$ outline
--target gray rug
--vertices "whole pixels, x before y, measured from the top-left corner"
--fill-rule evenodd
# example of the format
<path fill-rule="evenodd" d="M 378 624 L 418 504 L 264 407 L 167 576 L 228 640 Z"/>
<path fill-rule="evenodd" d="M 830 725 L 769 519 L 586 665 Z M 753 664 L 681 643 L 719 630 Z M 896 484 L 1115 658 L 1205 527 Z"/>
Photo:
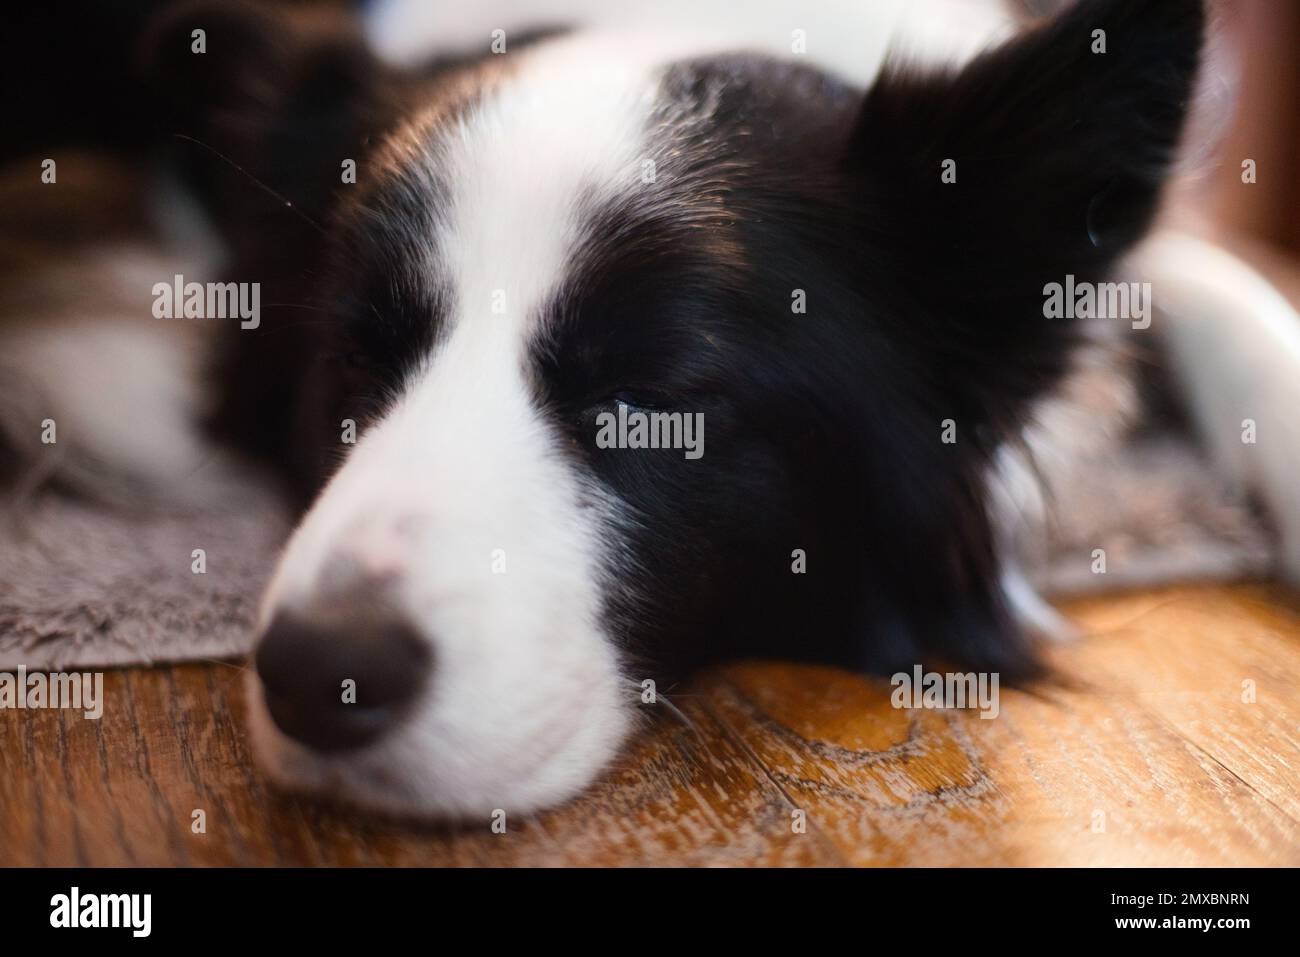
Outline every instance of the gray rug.
<path fill-rule="evenodd" d="M 196 512 L 164 511 L 127 513 L 48 492 L 25 504 L 6 509 L 0 531 L 0 670 L 85 668 L 236 657 L 251 647 L 258 598 L 290 527 L 286 514 L 269 492 L 252 486 L 240 509 Z M 205 572 L 195 573 L 194 549 L 203 549 Z"/>

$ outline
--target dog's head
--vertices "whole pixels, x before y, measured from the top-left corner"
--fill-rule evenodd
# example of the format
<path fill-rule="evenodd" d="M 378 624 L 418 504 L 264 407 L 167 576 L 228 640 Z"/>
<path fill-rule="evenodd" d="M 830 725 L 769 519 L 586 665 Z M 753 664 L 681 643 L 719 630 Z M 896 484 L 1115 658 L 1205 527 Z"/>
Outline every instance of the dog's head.
<path fill-rule="evenodd" d="M 287 313 L 301 361 L 277 370 L 308 414 L 295 420 L 294 440 L 333 450 L 341 461 L 294 534 L 267 594 L 251 704 L 259 751 L 277 777 L 387 808 L 468 814 L 543 806 L 577 792 L 613 756 L 643 706 L 643 685 L 717 656 L 774 654 L 886 669 L 938 654 L 1002 672 L 1023 668 L 1025 648 L 1005 610 L 983 486 L 991 457 L 1068 366 L 1071 324 L 1043 317 L 1044 284 L 1097 278 L 1145 229 L 1181 126 L 1202 40 L 1201 8 L 1188 0 L 1092 1 L 951 73 L 921 74 L 891 67 L 864 93 L 804 65 L 745 55 L 677 60 L 605 37 L 560 37 L 488 62 L 454 64 L 406 81 L 317 51 L 286 83 L 340 87 L 339 111 L 385 106 L 383 121 L 338 123 L 343 141 L 285 163 L 252 153 L 247 162 L 288 197 L 357 160 L 356 182 L 334 187 L 326 250 L 311 268 L 312 322 Z M 287 94 L 271 99 L 286 129 L 296 122 Z M 275 322 L 258 339 L 274 350 Z"/>

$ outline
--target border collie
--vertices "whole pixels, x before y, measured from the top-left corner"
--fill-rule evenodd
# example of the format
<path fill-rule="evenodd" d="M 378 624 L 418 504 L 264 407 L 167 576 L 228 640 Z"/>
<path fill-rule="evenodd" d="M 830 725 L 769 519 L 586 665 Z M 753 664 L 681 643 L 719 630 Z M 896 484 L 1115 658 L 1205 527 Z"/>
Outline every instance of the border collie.
<path fill-rule="evenodd" d="M 666 689 L 675 675 L 721 657 L 771 656 L 887 671 L 945 659 L 1012 678 L 1034 672 L 1033 634 L 1053 622 L 1016 570 L 995 490 L 1071 374 L 1088 339 L 1083 318 L 1044 315 L 1044 288 L 1104 282 L 1149 227 L 1194 94 L 1206 19 L 1199 0 L 1086 0 L 1020 31 L 998 16 L 965 28 L 975 6 L 809 3 L 734 15 L 704 3 L 684 36 L 648 22 L 561 30 L 546 21 L 556 4 L 518 5 L 527 34 L 505 21 L 460 30 L 473 54 L 461 55 L 431 6 L 389 2 L 372 14 L 369 42 L 345 19 L 219 2 L 167 10 L 140 44 L 174 167 L 221 239 L 223 280 L 260 283 L 260 320 L 226 324 L 213 377 L 219 396 L 211 434 L 285 475 L 305 508 L 265 595 L 249 690 L 251 731 L 260 760 L 278 782 L 387 810 L 457 816 L 540 809 L 579 793 L 615 755 L 635 725 L 645 678 Z M 673 430 L 689 420 L 699 440 L 688 450 Z M 433 31 L 445 50 L 427 58 L 418 40 Z M 891 48 L 907 20 L 930 28 Z"/>

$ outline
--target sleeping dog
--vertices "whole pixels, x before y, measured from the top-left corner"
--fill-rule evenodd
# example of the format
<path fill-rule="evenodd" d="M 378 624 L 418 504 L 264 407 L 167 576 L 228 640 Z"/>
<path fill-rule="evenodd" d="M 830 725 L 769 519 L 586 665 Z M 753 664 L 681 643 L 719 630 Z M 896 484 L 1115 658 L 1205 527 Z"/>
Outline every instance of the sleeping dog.
<path fill-rule="evenodd" d="M 378 808 L 458 816 L 545 807 L 580 792 L 616 754 L 641 713 L 641 688 L 721 657 L 772 656 L 887 671 L 941 659 L 1012 678 L 1034 672 L 1033 632 L 1051 629 L 1051 615 L 1018 576 L 996 493 L 1010 461 L 1038 441 L 1044 405 L 1058 398 L 1088 338 L 1081 315 L 1045 311 L 1045 288 L 1103 284 L 1149 227 L 1193 97 L 1206 24 L 1198 0 L 1087 0 L 1023 29 L 977 5 L 758 4 L 741 25 L 705 2 L 677 26 L 597 16 L 589 29 L 555 29 L 569 11 L 542 3 L 520 33 L 507 21 L 471 28 L 414 4 L 380 3 L 365 38 L 345 16 L 206 3 L 163 12 L 141 44 L 173 167 L 225 250 L 220 279 L 259 283 L 261 317 L 216 343 L 213 437 L 284 474 L 305 509 L 266 591 L 249 689 L 252 734 L 260 759 L 276 780 Z"/>

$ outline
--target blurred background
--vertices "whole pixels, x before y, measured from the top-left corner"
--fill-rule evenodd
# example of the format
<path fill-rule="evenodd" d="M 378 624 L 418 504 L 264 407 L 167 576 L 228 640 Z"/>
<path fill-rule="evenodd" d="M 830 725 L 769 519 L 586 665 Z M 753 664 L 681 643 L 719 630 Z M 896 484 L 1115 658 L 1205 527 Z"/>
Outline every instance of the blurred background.
<path fill-rule="evenodd" d="M 1215 116 L 1207 118 L 1205 130 L 1219 148 L 1202 150 L 1171 207 L 1171 215 L 1182 224 L 1212 235 L 1257 266 L 1295 301 L 1300 294 L 1300 81 L 1300 3 L 1295 0 L 1215 0 L 1218 39 L 1213 52 L 1211 86 Z M 58 1 L 10 8 L 0 44 L 0 80 L 8 98 L 4 135 L 0 139 L 0 162 L 52 145 L 72 134 L 99 142 L 129 142 L 139 134 L 134 124 L 149 121 L 133 113 L 127 104 L 132 43 L 126 41 L 151 14 L 172 0 L 97 0 L 90 4 Z M 1071 0 L 963 0 L 972 4 L 1004 3 L 1026 18 L 1046 17 Z M 374 7 L 368 0 L 264 0 L 271 5 Z M 1257 161 L 1258 183 L 1243 189 L 1239 166 L 1245 157 Z"/>
<path fill-rule="evenodd" d="M 1253 264 L 1295 303 L 1300 303 L 1300 4 L 1292 0 L 1226 0 L 1218 4 L 1219 45 L 1213 65 L 1220 75 L 1209 82 L 1216 83 L 1223 107 L 1232 111 L 1218 149 L 1205 162 L 1188 171 L 1180 187 L 1171 195 L 1169 216 L 1183 226 L 1211 236 Z M 1249 187 L 1242 183 L 1242 161 L 1256 160 L 1257 182 Z"/>

